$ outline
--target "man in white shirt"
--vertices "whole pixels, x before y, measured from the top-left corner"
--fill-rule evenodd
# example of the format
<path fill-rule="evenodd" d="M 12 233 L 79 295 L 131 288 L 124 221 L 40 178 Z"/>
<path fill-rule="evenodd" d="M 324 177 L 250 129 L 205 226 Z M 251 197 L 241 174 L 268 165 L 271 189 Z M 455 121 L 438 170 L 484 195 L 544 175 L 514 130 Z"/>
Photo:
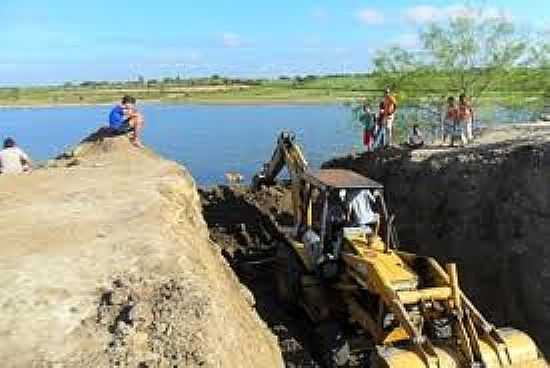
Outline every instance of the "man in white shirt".
<path fill-rule="evenodd" d="M 353 197 L 349 203 L 350 220 L 355 226 L 362 227 L 377 224 L 379 220 L 379 216 L 372 209 L 371 205 L 375 203 L 376 199 L 370 191 L 366 189 L 353 193 Z"/>
<path fill-rule="evenodd" d="M 31 165 L 31 161 L 28 156 L 23 150 L 16 146 L 15 141 L 11 138 L 7 138 L 4 142 L 4 149 L 0 150 L 0 174 L 16 174 L 21 173 L 30 169 Z"/>

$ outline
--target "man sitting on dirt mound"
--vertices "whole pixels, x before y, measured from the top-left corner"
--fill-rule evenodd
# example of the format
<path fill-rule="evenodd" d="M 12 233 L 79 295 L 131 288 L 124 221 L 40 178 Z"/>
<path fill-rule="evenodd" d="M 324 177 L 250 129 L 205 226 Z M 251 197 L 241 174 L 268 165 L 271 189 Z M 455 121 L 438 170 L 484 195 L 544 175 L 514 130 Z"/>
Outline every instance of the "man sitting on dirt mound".
<path fill-rule="evenodd" d="M 116 134 L 124 134 L 129 132 L 133 132 L 131 139 L 132 143 L 138 147 L 143 148 L 140 138 L 144 123 L 143 116 L 136 110 L 136 98 L 127 95 L 122 98 L 121 103 L 112 109 L 109 116 L 109 128 Z"/>
<path fill-rule="evenodd" d="M 25 152 L 21 148 L 17 147 L 15 141 L 11 138 L 6 138 L 3 145 L 4 149 L 0 150 L 0 174 L 17 174 L 30 171 L 32 164 L 31 160 Z"/>

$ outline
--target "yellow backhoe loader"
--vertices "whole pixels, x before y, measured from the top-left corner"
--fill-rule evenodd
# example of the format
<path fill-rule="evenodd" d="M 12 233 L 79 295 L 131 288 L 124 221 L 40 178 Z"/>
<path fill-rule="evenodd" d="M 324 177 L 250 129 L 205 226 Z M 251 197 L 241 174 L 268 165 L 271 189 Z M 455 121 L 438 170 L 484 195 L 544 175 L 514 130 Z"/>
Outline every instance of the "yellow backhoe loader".
<path fill-rule="evenodd" d="M 443 268 L 434 259 L 399 250 L 393 224 L 384 201 L 382 185 L 353 171 L 334 169 L 311 171 L 292 133 L 283 132 L 278 138 L 273 157 L 253 179 L 253 187 L 272 184 L 286 165 L 292 186 L 294 226 L 285 230 L 281 241 L 277 245 L 276 268 L 276 289 L 279 299 L 288 306 L 301 308 L 317 327 L 317 339 L 315 345 L 321 350 L 320 361 L 325 367 L 339 367 L 347 365 L 350 355 L 350 338 L 370 354 L 369 365 L 376 368 L 541 367 L 547 367 L 544 358 L 534 342 L 526 333 L 510 328 L 497 328 L 487 321 L 460 288 L 456 264 L 450 263 Z"/>

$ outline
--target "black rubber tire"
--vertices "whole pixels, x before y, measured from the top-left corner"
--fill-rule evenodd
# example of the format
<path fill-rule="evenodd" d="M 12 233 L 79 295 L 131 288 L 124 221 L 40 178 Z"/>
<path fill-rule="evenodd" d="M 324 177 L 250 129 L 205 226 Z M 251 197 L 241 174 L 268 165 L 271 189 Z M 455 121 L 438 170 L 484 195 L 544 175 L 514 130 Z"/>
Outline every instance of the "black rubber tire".
<path fill-rule="evenodd" d="M 300 292 L 300 282 L 302 274 L 299 262 L 293 250 L 287 245 L 281 242 L 277 246 L 276 261 L 275 274 L 275 278 L 277 297 L 280 303 L 286 308 L 292 310 L 298 307 Z"/>
<path fill-rule="evenodd" d="M 350 346 L 339 324 L 333 321 L 324 321 L 315 330 L 315 340 L 314 342 L 320 364 L 325 368 L 340 368 L 348 366 L 350 359 Z"/>

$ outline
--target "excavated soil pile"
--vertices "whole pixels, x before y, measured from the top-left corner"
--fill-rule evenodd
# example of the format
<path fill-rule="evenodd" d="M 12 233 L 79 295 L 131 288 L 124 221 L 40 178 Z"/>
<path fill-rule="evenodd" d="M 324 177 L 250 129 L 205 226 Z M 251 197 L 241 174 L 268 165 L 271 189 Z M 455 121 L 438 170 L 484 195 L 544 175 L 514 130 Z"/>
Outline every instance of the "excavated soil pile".
<path fill-rule="evenodd" d="M 0 315 L 0 360 L 5 367 L 224 367 L 280 367 L 284 365 L 276 339 L 254 311 L 254 297 L 240 283 L 220 253 L 219 247 L 211 242 L 202 214 L 201 204 L 193 180 L 185 169 L 146 150 L 140 150 L 130 145 L 126 137 L 106 137 L 99 133 L 80 145 L 73 153 L 29 175 L 0 176 L 0 232 Z"/>
<path fill-rule="evenodd" d="M 273 242 L 273 234 L 277 232 L 275 225 L 288 226 L 293 225 L 290 192 L 282 186 L 266 188 L 256 192 L 242 186 L 218 186 L 208 190 L 199 190 L 203 206 L 205 219 L 209 227 L 211 236 L 215 242 L 220 244 L 228 256 L 233 257 L 257 251 L 268 251 Z"/>
<path fill-rule="evenodd" d="M 522 329 L 534 337 L 546 355 L 550 356 L 550 231 L 550 125 L 532 125 L 521 128 L 515 127 L 488 132 L 482 136 L 474 146 L 456 149 L 438 148 L 409 151 L 394 149 L 381 154 L 339 158 L 325 164 L 326 167 L 348 168 L 381 181 L 385 185 L 387 201 L 395 214 L 402 247 L 421 254 L 434 256 L 443 261 L 456 261 L 459 267 L 462 286 L 486 316 L 497 325 L 508 325 Z"/>

